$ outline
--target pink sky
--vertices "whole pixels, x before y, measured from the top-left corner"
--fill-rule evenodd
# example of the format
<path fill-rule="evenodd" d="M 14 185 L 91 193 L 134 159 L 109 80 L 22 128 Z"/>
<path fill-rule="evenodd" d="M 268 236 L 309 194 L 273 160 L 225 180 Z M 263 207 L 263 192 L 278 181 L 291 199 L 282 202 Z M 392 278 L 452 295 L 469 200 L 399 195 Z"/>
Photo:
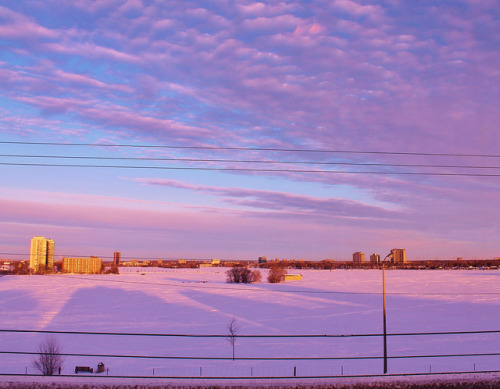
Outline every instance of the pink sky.
<path fill-rule="evenodd" d="M 72 1 L 5 1 L 0 6 L 0 177 L 0 252 L 26 256 L 31 236 L 40 235 L 55 239 L 57 255 L 72 254 L 110 256 L 117 249 L 125 256 L 172 258 L 231 258 L 254 259 L 262 255 L 274 258 L 349 259 L 355 250 L 384 255 L 393 247 L 406 247 L 410 259 L 499 257 L 500 179 L 500 139 L 497 126 L 500 119 L 500 6 L 494 1 L 460 1 L 420 2 L 351 0 L 270 2 L 230 1 L 197 2 L 140 0 Z M 34 142 L 78 144 L 164 145 L 181 148 L 102 147 L 14 144 L 6 142 Z M 135 168 L 57 167 L 53 164 L 126 165 Z M 192 161 L 139 161 L 137 157 L 187 159 Z M 253 171 L 213 171 L 205 168 L 241 168 Z M 300 150 L 384 152 L 360 154 Z M 11 166 L 16 163 L 38 163 L 50 166 Z M 57 159 L 62 156 L 109 159 Z M 170 170 L 174 166 L 201 170 Z M 423 175 L 419 173 L 470 175 Z"/>

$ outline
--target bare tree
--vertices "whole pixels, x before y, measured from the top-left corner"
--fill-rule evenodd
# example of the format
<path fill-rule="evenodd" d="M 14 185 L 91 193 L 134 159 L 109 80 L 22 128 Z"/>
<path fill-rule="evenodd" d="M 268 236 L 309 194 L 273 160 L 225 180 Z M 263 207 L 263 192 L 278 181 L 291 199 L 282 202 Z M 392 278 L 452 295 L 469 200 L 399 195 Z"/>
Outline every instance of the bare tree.
<path fill-rule="evenodd" d="M 47 376 L 55 375 L 53 374 L 62 367 L 63 361 L 61 354 L 61 347 L 57 339 L 53 336 L 49 336 L 39 345 L 38 352 L 39 352 L 38 357 L 35 358 L 32 363 L 34 368 L 39 371 L 42 375 Z"/>
<path fill-rule="evenodd" d="M 236 266 L 229 269 L 226 273 L 227 278 L 225 279 L 229 283 L 248 283 L 259 282 L 261 279 L 261 275 L 259 271 L 255 270 L 251 271 L 248 267 Z"/>
<path fill-rule="evenodd" d="M 260 282 L 262 278 L 262 276 L 259 270 L 258 269 L 254 269 L 252 272 L 252 278 L 253 278 L 252 282 L 255 283 Z"/>
<path fill-rule="evenodd" d="M 232 348 L 232 356 L 233 362 L 235 359 L 235 345 L 237 338 L 237 334 L 239 333 L 240 329 L 240 328 L 234 316 L 233 317 L 229 323 L 227 324 L 227 328 L 229 333 L 227 339 L 230 344 L 231 344 Z"/>
<path fill-rule="evenodd" d="M 269 283 L 280 283 L 283 279 L 283 275 L 287 274 L 287 270 L 283 268 L 278 266 L 273 266 L 270 270 L 267 278 Z"/>

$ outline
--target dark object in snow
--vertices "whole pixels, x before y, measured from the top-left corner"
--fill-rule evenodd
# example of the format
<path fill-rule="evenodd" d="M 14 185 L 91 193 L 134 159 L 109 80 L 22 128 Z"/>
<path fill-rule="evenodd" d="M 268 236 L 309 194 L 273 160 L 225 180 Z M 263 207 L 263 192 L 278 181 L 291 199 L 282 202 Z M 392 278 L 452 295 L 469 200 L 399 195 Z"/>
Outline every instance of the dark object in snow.
<path fill-rule="evenodd" d="M 76 366 L 75 369 L 75 374 L 78 374 L 78 372 L 86 372 L 93 373 L 93 368 L 86 366 Z"/>
<path fill-rule="evenodd" d="M 103 373 L 105 370 L 105 366 L 103 362 L 99 362 L 101 363 L 98 363 L 97 369 L 97 373 Z"/>

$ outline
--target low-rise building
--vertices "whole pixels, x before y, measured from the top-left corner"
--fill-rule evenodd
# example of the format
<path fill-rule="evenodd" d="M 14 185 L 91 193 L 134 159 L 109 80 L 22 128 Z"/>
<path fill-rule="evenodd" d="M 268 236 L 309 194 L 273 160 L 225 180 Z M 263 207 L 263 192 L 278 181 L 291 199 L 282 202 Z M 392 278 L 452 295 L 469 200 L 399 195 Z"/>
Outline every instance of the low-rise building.
<path fill-rule="evenodd" d="M 302 275 L 300 274 L 284 274 L 282 277 L 282 281 L 289 281 L 298 280 L 302 280 Z"/>
<path fill-rule="evenodd" d="M 88 274 L 97 274 L 101 273 L 102 267 L 102 260 L 103 259 L 93 256 L 89 258 L 72 258 L 64 257 L 62 261 L 62 272 L 65 273 Z"/>

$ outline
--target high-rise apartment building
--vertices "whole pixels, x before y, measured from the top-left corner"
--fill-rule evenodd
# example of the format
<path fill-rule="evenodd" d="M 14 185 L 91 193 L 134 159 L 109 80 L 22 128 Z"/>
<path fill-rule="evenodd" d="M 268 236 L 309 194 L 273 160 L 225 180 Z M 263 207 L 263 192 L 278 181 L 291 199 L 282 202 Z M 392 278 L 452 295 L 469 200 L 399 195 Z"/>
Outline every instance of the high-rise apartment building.
<path fill-rule="evenodd" d="M 35 236 L 31 239 L 30 258 L 30 268 L 35 271 L 44 270 L 53 270 L 54 266 L 54 256 L 55 244 L 53 240 L 42 237 Z"/>
<path fill-rule="evenodd" d="M 365 261 L 365 254 L 362 252 L 355 252 L 353 255 L 353 262 L 356 263 L 364 263 Z"/>
<path fill-rule="evenodd" d="M 118 267 L 120 265 L 121 253 L 122 252 L 114 252 L 114 256 L 113 265 Z"/>
<path fill-rule="evenodd" d="M 391 250 L 391 262 L 394 263 L 406 263 L 407 261 L 406 254 L 406 250 L 404 249 L 397 249 L 397 248 Z"/>
<path fill-rule="evenodd" d="M 376 264 L 380 263 L 380 255 L 375 253 L 370 256 L 370 263 L 374 263 Z"/>

